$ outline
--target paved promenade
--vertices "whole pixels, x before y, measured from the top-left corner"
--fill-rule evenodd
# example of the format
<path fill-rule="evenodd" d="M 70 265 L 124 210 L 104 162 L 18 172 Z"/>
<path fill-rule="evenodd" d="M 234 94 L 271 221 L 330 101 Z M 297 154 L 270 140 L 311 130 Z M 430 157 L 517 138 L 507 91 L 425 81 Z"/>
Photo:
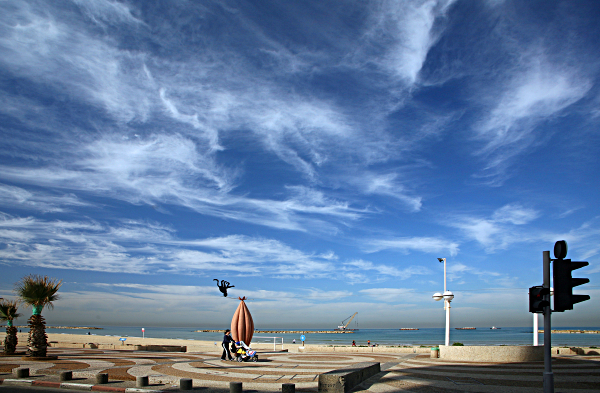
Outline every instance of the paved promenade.
<path fill-rule="evenodd" d="M 229 392 L 229 381 L 242 381 L 244 391 L 264 392 L 281 391 L 281 383 L 294 383 L 297 391 L 316 392 L 319 374 L 361 362 L 381 362 L 382 372 L 368 380 L 353 391 L 364 393 L 405 392 L 422 393 L 439 392 L 448 393 L 471 392 L 542 392 L 543 362 L 503 364 L 495 363 L 467 363 L 443 361 L 421 354 L 313 353 L 262 352 L 258 363 L 244 363 L 221 361 L 216 351 L 187 353 L 58 348 L 50 348 L 49 355 L 58 355 L 58 360 L 46 361 L 26 361 L 20 356 L 0 357 L 0 391 L 10 391 L 10 387 L 26 385 L 67 388 L 71 389 L 122 392 L 157 391 L 179 391 L 179 378 L 192 378 L 195 391 L 212 392 Z M 600 393 L 600 356 L 571 356 L 555 357 L 553 362 L 556 392 Z M 62 371 L 73 371 L 73 380 L 61 386 L 59 376 Z M 136 389 L 136 376 L 149 376 L 150 386 Z M 95 384 L 97 373 L 108 373 L 109 383 L 102 385 Z M 29 368 L 31 377 L 18 379 L 16 375 L 17 368 Z"/>

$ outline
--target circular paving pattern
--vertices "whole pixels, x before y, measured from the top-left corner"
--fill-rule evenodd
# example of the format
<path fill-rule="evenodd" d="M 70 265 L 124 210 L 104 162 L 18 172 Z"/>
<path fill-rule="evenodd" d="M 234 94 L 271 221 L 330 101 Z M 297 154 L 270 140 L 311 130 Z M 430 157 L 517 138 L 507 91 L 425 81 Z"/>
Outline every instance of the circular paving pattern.
<path fill-rule="evenodd" d="M 84 382 L 93 379 L 97 373 L 108 373 L 110 381 L 134 382 L 137 376 L 148 376 L 150 384 L 156 386 L 177 385 L 180 378 L 192 378 L 195 386 L 224 386 L 231 381 L 243 382 L 249 389 L 253 386 L 269 390 L 281 389 L 281 383 L 294 383 L 299 388 L 317 388 L 319 374 L 351 365 L 360 362 L 397 362 L 398 358 L 393 356 L 366 354 L 339 355 L 339 354 L 259 353 L 259 362 L 220 361 L 220 353 L 166 353 L 131 351 L 109 351 L 78 349 L 68 349 L 52 348 L 52 354 L 58 356 L 58 360 L 49 362 L 39 363 L 7 358 L 0 362 L 0 370 L 7 374 L 18 367 L 29 367 L 31 375 L 45 379 L 56 378 L 61 371 L 73 371 L 73 379 Z M 10 378 L 10 375 L 0 375 L 0 378 Z"/>
<path fill-rule="evenodd" d="M 73 383 L 94 384 L 96 373 L 108 373 L 111 386 L 134 387 L 136 376 L 148 376 L 152 390 L 177 387 L 181 378 L 191 378 L 195 387 L 214 387 L 227 388 L 230 381 L 243 382 L 245 390 L 268 391 L 281 390 L 281 383 L 294 383 L 298 389 L 317 390 L 319 374 L 364 362 L 380 362 L 383 372 L 365 382 L 361 387 L 364 393 L 382 393 L 404 391 L 416 393 L 503 392 L 524 393 L 542 388 L 543 362 L 503 364 L 499 363 L 472 363 L 444 361 L 417 354 L 394 354 L 354 353 L 350 354 L 304 353 L 259 353 L 259 362 L 242 362 L 220 361 L 220 353 L 176 353 L 129 351 L 74 350 L 53 348 L 52 355 L 58 356 L 58 360 L 42 362 L 26 361 L 19 357 L 0 357 L 0 379 L 14 378 L 13 372 L 16 368 L 25 367 L 30 369 L 31 378 L 43 381 L 57 381 L 60 371 L 73 371 Z M 553 362 L 556 389 L 561 392 L 584 393 L 598 392 L 600 384 L 600 357 L 554 357 Z"/>

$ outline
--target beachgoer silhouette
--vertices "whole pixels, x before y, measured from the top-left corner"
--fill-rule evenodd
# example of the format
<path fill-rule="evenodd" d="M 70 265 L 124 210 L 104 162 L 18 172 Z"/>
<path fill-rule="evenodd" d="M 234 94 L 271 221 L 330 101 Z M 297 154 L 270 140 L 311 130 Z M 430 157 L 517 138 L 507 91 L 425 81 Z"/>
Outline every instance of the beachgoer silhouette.
<path fill-rule="evenodd" d="M 229 345 L 230 343 L 234 341 L 231 335 L 230 329 L 226 329 L 224 333 L 224 335 L 222 343 L 223 352 L 221 358 L 222 361 L 229 360 L 233 360 L 233 359 L 230 352 Z"/>

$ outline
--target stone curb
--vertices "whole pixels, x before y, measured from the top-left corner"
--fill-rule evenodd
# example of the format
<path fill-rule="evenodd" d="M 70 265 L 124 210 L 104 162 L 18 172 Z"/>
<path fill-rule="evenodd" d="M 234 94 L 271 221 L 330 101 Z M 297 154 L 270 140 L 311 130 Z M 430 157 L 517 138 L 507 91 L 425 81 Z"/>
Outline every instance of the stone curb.
<path fill-rule="evenodd" d="M 28 385 L 42 387 L 58 388 L 76 390 L 82 390 L 106 392 L 129 393 L 173 393 L 160 390 L 156 390 L 135 388 L 115 387 L 100 385 L 83 384 L 46 381 L 42 381 L 23 379 L 4 379 L 0 378 L 0 385 Z"/>

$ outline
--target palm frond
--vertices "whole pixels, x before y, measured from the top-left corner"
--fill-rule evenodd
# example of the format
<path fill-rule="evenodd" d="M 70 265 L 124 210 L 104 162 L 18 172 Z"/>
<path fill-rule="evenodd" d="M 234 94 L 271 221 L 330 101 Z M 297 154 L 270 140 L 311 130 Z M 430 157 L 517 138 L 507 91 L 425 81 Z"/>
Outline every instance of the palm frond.
<path fill-rule="evenodd" d="M 18 302 L 5 299 L 0 300 L 0 320 L 7 321 L 11 321 L 20 316 L 17 312 L 18 308 Z"/>
<path fill-rule="evenodd" d="M 53 302 L 60 298 L 57 294 L 58 290 L 62 284 L 62 280 L 58 280 L 47 277 L 49 276 L 29 275 L 24 277 L 16 284 L 15 291 L 25 304 L 30 306 L 45 307 L 43 306 L 53 307 Z"/>

